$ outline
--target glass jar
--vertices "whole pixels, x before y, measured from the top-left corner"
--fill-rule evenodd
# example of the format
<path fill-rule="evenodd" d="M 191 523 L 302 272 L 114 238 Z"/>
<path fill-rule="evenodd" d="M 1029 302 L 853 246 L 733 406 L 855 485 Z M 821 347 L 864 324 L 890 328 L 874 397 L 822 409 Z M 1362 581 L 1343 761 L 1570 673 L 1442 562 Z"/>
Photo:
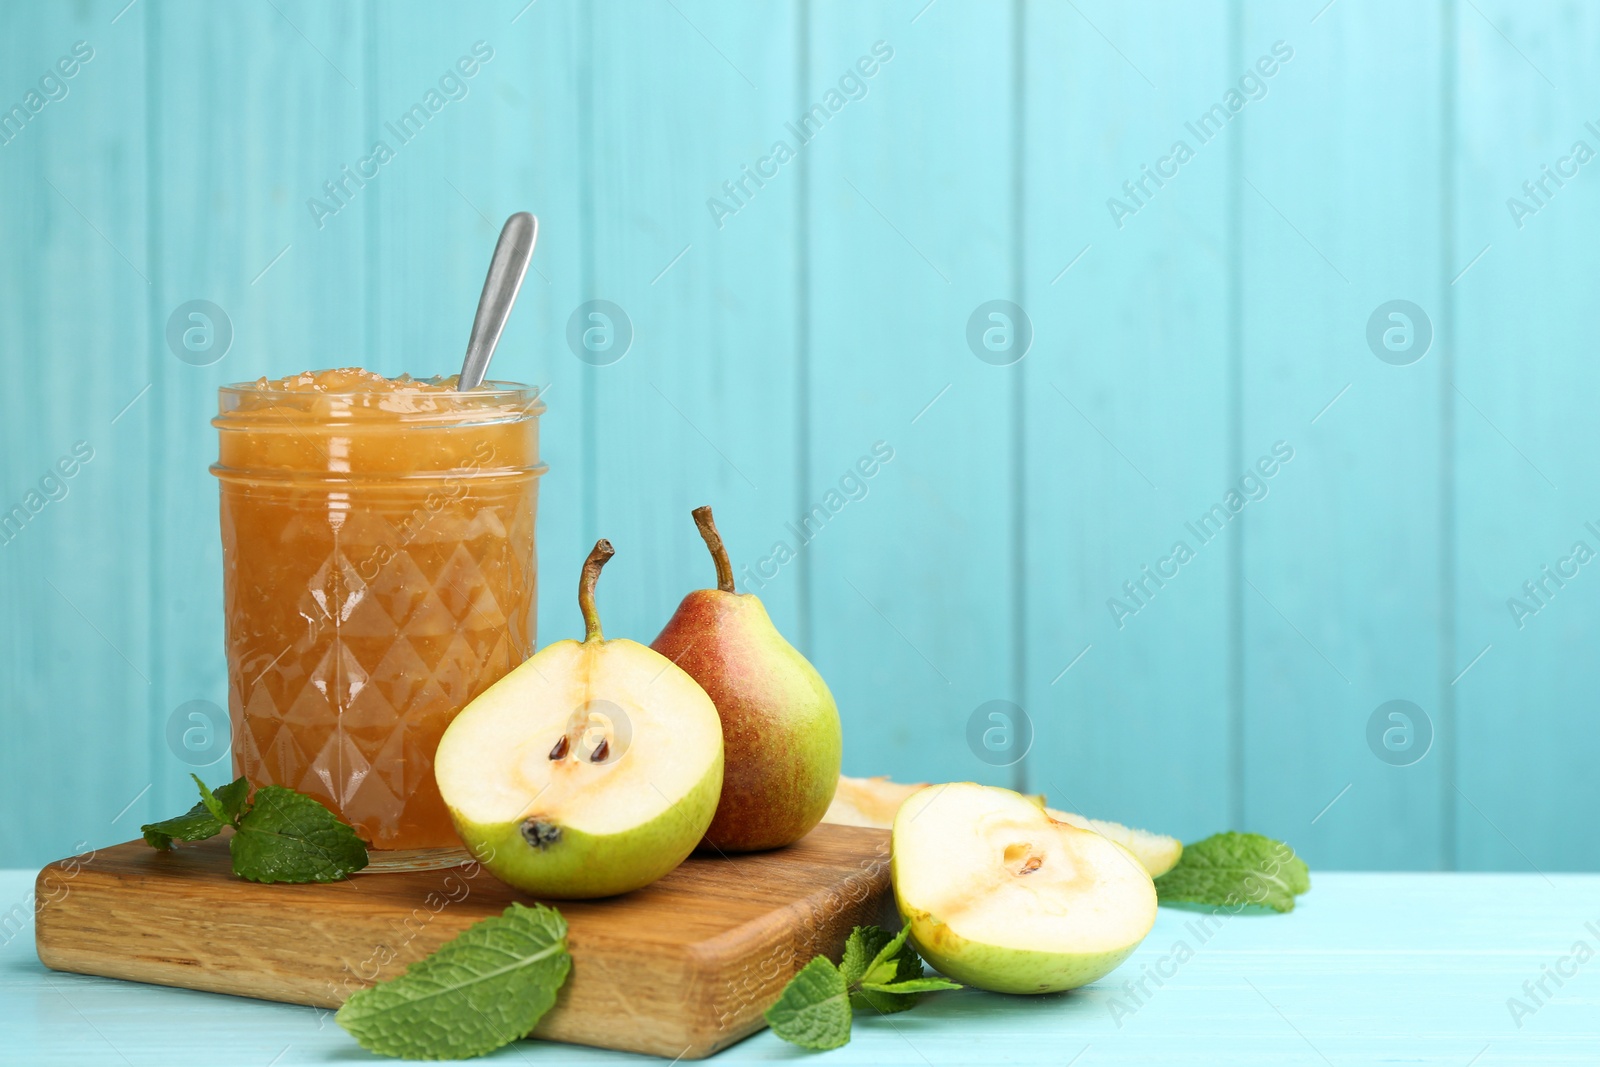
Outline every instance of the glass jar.
<path fill-rule="evenodd" d="M 451 379 L 421 381 L 347 369 L 223 387 L 219 392 L 219 460 L 211 469 L 220 481 L 227 656 L 234 767 L 254 785 L 286 785 L 325 803 L 377 851 L 460 848 L 431 772 L 440 734 L 462 707 L 534 651 L 536 584 L 535 521 L 539 465 L 537 417 L 545 409 L 533 387 L 495 381 L 462 394 Z"/>

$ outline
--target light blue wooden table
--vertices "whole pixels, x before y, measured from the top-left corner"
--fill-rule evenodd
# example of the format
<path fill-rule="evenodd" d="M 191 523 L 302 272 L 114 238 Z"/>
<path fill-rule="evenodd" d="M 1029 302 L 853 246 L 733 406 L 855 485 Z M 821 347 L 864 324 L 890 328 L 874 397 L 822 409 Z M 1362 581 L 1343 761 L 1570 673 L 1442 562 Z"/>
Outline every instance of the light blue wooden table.
<path fill-rule="evenodd" d="M 851 1045 L 818 1058 L 818 1064 L 1047 1064 L 1078 1067 L 1112 1064 L 1326 1065 L 1385 1062 L 1482 1067 L 1511 1064 L 1593 1064 L 1600 1060 L 1600 959 L 1578 960 L 1600 949 L 1600 875 L 1314 873 L 1314 889 L 1291 916 L 1229 916 L 1200 931 L 1204 915 L 1164 908 L 1143 947 L 1114 975 L 1078 993 L 1027 999 L 968 991 L 932 996 L 910 1014 L 857 1020 Z M 30 924 L 19 931 L 8 924 L 0 954 L 0 1064 L 77 1064 L 177 1065 L 226 1063 L 240 1067 L 373 1061 L 327 1015 L 314 1009 L 50 972 L 35 958 Z M 644 1061 L 566 1045 L 521 1042 L 490 1057 L 496 1062 L 542 1064 Z M 714 1057 L 718 1064 L 808 1057 L 764 1032 Z M 0 872 L 0 901 L 23 901 L 32 885 L 31 871 Z M 1507 1001 L 1517 997 L 1529 1010 L 1515 1019 Z M 1142 981 L 1146 989 L 1130 995 L 1124 983 Z"/>

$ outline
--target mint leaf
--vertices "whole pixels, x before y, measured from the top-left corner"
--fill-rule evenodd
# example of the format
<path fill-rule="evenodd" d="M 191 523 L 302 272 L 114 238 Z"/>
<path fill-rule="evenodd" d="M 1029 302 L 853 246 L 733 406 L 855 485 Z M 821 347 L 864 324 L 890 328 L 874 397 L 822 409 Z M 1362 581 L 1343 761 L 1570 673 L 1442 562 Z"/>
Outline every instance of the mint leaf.
<path fill-rule="evenodd" d="M 553 908 L 512 903 L 502 915 L 479 921 L 426 958 L 411 965 L 403 975 L 355 993 L 337 1012 L 336 1021 L 370 1052 L 411 1059 L 457 1059 L 485 1054 L 527 1035 L 551 1007 L 571 968 L 566 922 Z"/>
<path fill-rule="evenodd" d="M 887 937 L 853 990 L 852 1003 L 857 1009 L 869 1007 L 883 1014 L 889 1014 L 907 1010 L 916 1004 L 918 998 L 907 991 L 892 990 L 886 987 L 902 982 L 921 979 L 923 975 L 923 963 L 916 951 L 908 942 L 909 928 L 908 924 L 897 936 Z"/>
<path fill-rule="evenodd" d="M 825 957 L 816 957 L 792 979 L 766 1017 L 779 1038 L 814 1049 L 838 1047 L 849 1040 L 850 1010 L 871 1008 L 883 1014 L 903 1011 L 915 1005 L 920 993 L 962 987 L 944 978 L 924 976 L 923 961 L 909 942 L 909 924 L 896 935 L 875 926 L 856 926 L 847 940 L 838 969 Z M 825 1045 L 818 1041 L 837 1041 Z"/>
<path fill-rule="evenodd" d="M 1264 906 L 1281 913 L 1293 911 L 1296 896 L 1310 890 L 1309 869 L 1285 843 L 1254 833 L 1224 832 L 1184 847 L 1181 859 L 1173 869 L 1155 880 L 1159 901 L 1164 904 L 1184 903 L 1241 908 L 1248 905 Z"/>
<path fill-rule="evenodd" d="M 911 994 L 934 991 L 959 989 L 963 988 L 960 984 L 938 976 L 929 976 L 896 981 L 886 984 L 874 984 L 864 983 L 861 990 L 889 994 Z"/>
<path fill-rule="evenodd" d="M 368 865 L 366 847 L 350 826 L 340 822 L 332 812 L 314 799 L 282 786 L 265 786 L 257 790 L 251 808 L 236 820 L 237 832 L 229 843 L 235 874 L 252 881 L 299 883 L 337 881 Z M 217 791 L 219 801 L 224 790 Z"/>
<path fill-rule="evenodd" d="M 915 1004 L 915 998 L 861 991 L 859 987 L 880 955 L 896 940 L 896 936 L 874 925 L 855 928 L 847 940 L 840 968 L 847 985 L 851 990 L 850 1000 L 852 1008 L 859 1010 L 874 1008 L 884 1014 L 905 1010 Z M 881 972 L 883 965 L 879 964 L 879 971 L 875 977 L 888 981 L 899 975 L 899 966 L 887 974 Z M 917 976 L 921 974 L 921 966 L 919 958 L 915 963 Z"/>
<path fill-rule="evenodd" d="M 159 850 L 169 850 L 174 840 L 189 842 L 207 839 L 221 832 L 223 825 L 207 808 L 205 802 L 196 804 L 189 812 L 173 818 L 141 826 L 141 831 L 147 844 Z"/>
<path fill-rule="evenodd" d="M 879 983 L 893 981 L 899 968 L 896 958 L 904 947 L 909 934 L 909 923 L 900 932 L 883 944 L 867 966 L 860 979 L 862 983 Z M 921 973 L 920 964 L 917 973 Z"/>
<path fill-rule="evenodd" d="M 368 865 L 366 847 L 352 829 L 316 800 L 285 787 L 265 786 L 250 798 L 250 785 L 244 776 L 212 791 L 198 776 L 191 775 L 200 793 L 201 801 L 185 815 L 140 827 L 146 843 L 157 849 L 169 850 L 174 840 L 193 841 L 212 837 L 230 825 L 236 831 L 229 843 L 234 874 L 259 882 L 326 882 L 340 879 Z"/>
<path fill-rule="evenodd" d="M 219 823 L 230 826 L 237 813 L 229 813 L 224 804 L 214 794 L 197 775 L 190 774 L 198 788 L 201 796 L 200 803 Z"/>
<path fill-rule="evenodd" d="M 862 980 L 870 963 L 876 958 L 883 948 L 893 940 L 893 935 L 877 926 L 856 926 L 847 940 L 839 968 L 848 985 L 854 985 Z"/>
<path fill-rule="evenodd" d="M 848 988 L 843 974 L 823 955 L 812 959 L 787 985 L 778 999 L 764 1014 L 774 1033 L 785 1041 L 815 1050 L 826 1050 L 844 1046 L 850 1040 L 851 1014 Z"/>
<path fill-rule="evenodd" d="M 234 823 L 245 810 L 250 797 L 250 784 L 245 777 L 241 776 L 234 781 L 215 790 L 213 796 L 220 803 L 225 814 L 224 822 Z M 196 783 L 204 790 L 203 784 L 195 777 Z"/>

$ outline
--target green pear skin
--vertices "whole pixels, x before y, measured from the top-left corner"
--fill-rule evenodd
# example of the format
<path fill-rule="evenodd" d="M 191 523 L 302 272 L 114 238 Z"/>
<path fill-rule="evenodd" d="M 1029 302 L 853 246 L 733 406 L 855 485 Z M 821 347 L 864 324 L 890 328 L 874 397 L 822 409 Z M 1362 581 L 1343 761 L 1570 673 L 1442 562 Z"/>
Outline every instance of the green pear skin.
<path fill-rule="evenodd" d="M 732 571 L 707 508 L 697 509 L 694 515 L 717 563 L 720 588 L 690 591 L 651 647 L 693 677 L 710 697 L 722 721 L 725 759 L 720 803 L 704 839 L 707 845 L 724 852 L 761 850 L 785 846 L 804 836 L 821 821 L 833 798 L 841 768 L 842 730 L 836 703 L 818 671 L 778 632 L 757 596 L 733 592 Z"/>
<path fill-rule="evenodd" d="M 1139 940 L 1123 949 L 1097 953 L 1065 954 L 983 945 L 961 937 L 927 912 L 901 906 L 897 907 L 903 921 L 911 927 L 911 939 L 926 960 L 942 974 L 965 985 L 994 992 L 1013 994 L 1035 994 L 1076 989 L 1104 977 L 1123 963 L 1139 946 Z"/>
<path fill-rule="evenodd" d="M 595 835 L 564 828 L 559 840 L 544 848 L 535 848 L 523 837 L 521 823 L 475 824 L 452 812 L 458 833 L 474 856 L 500 880 L 537 897 L 551 899 L 584 899 L 617 895 L 648 885 L 674 870 L 695 849 L 695 839 L 684 840 L 683 829 L 712 804 L 720 780 L 710 771 L 678 807 L 668 809 L 649 822 L 615 835 Z"/>

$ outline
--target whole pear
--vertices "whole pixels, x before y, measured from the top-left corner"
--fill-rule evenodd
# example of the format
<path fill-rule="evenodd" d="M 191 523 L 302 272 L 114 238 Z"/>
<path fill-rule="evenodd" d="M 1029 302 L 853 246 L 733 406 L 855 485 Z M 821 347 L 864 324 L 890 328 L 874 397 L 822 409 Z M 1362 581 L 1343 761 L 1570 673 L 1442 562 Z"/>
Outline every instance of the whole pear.
<path fill-rule="evenodd" d="M 704 839 L 706 844 L 724 852 L 770 849 L 794 843 L 821 821 L 834 796 L 841 768 L 842 732 L 836 703 L 819 673 L 776 629 L 758 596 L 736 592 L 731 564 L 709 507 L 700 507 L 692 514 L 716 566 L 718 588 L 691 591 L 651 646 L 700 684 L 715 705 L 722 724 L 725 757 L 721 799 Z"/>

